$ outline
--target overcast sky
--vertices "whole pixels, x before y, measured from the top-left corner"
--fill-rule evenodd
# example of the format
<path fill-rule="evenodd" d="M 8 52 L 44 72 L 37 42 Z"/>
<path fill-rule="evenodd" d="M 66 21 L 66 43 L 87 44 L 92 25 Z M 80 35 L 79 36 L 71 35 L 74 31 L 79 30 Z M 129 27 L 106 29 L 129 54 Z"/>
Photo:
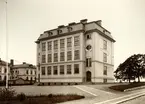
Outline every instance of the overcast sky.
<path fill-rule="evenodd" d="M 7 0 L 8 2 L 8 37 L 9 41 L 8 46 L 8 55 L 9 59 L 14 59 L 16 63 L 26 62 L 36 64 L 36 46 L 35 42 L 41 33 L 47 30 L 55 28 L 59 25 L 66 25 L 71 22 L 78 22 L 82 19 L 87 19 L 90 21 L 102 20 L 102 26 L 109 30 L 116 41 L 114 45 L 115 45 L 114 53 L 115 64 L 115 68 L 127 58 L 133 54 L 141 53 L 145 53 L 145 0 Z M 0 0 L 0 58 L 6 61 L 6 37 L 5 30 L 6 32 L 5 11 L 5 0 Z"/>

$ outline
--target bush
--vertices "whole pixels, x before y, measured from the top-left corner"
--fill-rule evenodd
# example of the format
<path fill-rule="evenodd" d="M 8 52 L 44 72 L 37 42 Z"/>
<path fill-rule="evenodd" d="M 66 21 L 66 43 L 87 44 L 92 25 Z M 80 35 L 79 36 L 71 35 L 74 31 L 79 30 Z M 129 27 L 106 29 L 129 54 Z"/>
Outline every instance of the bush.
<path fill-rule="evenodd" d="M 54 95 L 50 94 L 48 96 L 49 98 L 53 98 L 51 97 Z"/>
<path fill-rule="evenodd" d="M 8 101 L 13 99 L 16 93 L 15 94 L 15 90 L 11 89 L 1 88 L 0 91 L 0 101 Z"/>
<path fill-rule="evenodd" d="M 17 95 L 17 99 L 21 101 L 24 101 L 26 99 L 26 95 L 23 93 L 21 93 Z"/>

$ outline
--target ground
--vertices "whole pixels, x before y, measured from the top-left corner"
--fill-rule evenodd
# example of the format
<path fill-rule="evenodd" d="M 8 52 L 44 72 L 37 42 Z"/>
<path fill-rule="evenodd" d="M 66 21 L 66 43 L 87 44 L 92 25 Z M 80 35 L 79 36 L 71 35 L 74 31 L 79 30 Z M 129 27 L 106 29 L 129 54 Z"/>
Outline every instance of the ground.
<path fill-rule="evenodd" d="M 144 96 L 137 98 L 123 103 L 121 104 L 144 104 L 145 100 L 145 96 Z"/>
<path fill-rule="evenodd" d="M 75 94 L 84 95 L 85 97 L 85 99 L 78 100 L 74 101 L 65 102 L 64 104 L 73 104 L 75 101 L 75 104 L 108 104 L 114 102 L 119 101 L 125 98 L 127 98 L 131 96 L 137 95 L 138 93 L 145 92 L 145 89 L 135 90 L 136 91 L 123 92 L 115 91 L 108 88 L 110 86 L 115 85 L 113 84 L 100 84 L 96 85 L 80 85 L 64 86 L 13 86 L 17 93 L 21 93 L 22 92 L 28 95 L 34 95 L 47 94 L 47 95 L 52 93 L 53 94 Z M 130 104 L 130 103 L 124 103 L 126 104 Z M 131 104 L 134 104 L 132 102 Z"/>

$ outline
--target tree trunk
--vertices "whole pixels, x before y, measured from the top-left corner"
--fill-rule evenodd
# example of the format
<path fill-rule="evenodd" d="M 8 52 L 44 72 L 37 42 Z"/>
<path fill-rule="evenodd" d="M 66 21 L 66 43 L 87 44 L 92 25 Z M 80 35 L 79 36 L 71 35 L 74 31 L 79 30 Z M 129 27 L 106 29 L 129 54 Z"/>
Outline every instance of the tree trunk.
<path fill-rule="evenodd" d="M 138 75 L 138 82 L 140 82 L 140 79 Z"/>

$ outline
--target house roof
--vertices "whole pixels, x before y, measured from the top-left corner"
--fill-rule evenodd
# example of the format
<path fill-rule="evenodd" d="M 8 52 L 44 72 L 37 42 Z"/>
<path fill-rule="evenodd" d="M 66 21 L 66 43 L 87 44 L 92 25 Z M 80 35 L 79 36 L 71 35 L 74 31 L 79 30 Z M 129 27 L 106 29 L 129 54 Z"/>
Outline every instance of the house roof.
<path fill-rule="evenodd" d="M 12 66 L 13 69 L 24 68 L 29 68 L 36 69 L 36 66 L 32 65 L 33 64 L 24 63 L 23 64 L 19 64 L 15 65 Z"/>
<path fill-rule="evenodd" d="M 87 19 L 84 19 L 77 23 L 73 22 L 74 23 L 70 23 L 66 26 L 62 25 L 57 28 L 45 31 L 44 32 L 44 33 L 40 35 L 36 42 L 37 43 L 38 43 L 42 40 L 45 40 L 53 38 L 60 37 L 64 35 L 70 35 L 77 32 L 81 32 L 79 31 L 84 32 L 82 31 L 89 32 L 90 30 L 94 30 L 94 29 L 98 31 L 99 34 L 108 39 L 111 41 L 115 42 L 115 41 L 112 36 L 111 33 L 112 32 L 110 32 L 101 25 L 102 20 L 101 22 L 101 20 L 89 22 L 87 22 Z M 75 28 L 74 27 L 76 28 L 70 32 L 67 30 L 67 31 L 64 29 L 69 29 L 67 28 L 71 27 Z M 60 33 L 59 35 L 58 30 L 61 30 L 59 29 L 63 29 L 64 31 L 64 33 Z M 54 33 L 53 35 L 49 33 Z M 89 28 L 86 26 L 90 26 Z"/>

